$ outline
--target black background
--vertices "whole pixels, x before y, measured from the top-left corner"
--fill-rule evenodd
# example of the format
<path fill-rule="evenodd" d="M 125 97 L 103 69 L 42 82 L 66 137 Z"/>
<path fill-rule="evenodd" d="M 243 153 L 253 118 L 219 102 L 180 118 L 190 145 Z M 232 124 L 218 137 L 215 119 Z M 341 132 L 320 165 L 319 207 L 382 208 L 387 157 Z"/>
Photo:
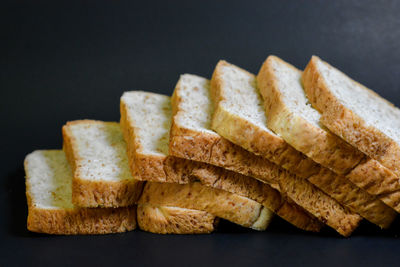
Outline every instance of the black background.
<path fill-rule="evenodd" d="M 169 266 L 220 265 L 245 266 L 249 265 L 384 266 L 400 263 L 399 221 L 390 230 L 382 231 L 365 222 L 350 238 L 342 238 L 329 228 L 318 235 L 301 232 L 277 218 L 266 232 L 259 233 L 224 223 L 218 232 L 203 236 L 165 236 L 136 231 L 124 234 L 101 236 L 51 236 L 29 233 L 26 229 L 26 205 L 23 166 L 24 155 L 36 149 L 61 148 L 61 126 L 68 120 L 82 119 L 119 120 L 119 98 L 124 90 L 143 90 L 171 94 L 180 74 L 191 73 L 209 77 L 218 59 L 224 59 L 256 73 L 267 56 L 274 53 L 302 69 L 315 53 L 400 106 L 400 1 L 215 1 L 187 1 L 110 1 L 48 2 L 25 3 L 18 1 L 0 2 L 0 95 L 1 127 L 0 246 L 0 266 L 53 265 L 67 266 L 128 265 L 138 266 L 155 265 Z"/>

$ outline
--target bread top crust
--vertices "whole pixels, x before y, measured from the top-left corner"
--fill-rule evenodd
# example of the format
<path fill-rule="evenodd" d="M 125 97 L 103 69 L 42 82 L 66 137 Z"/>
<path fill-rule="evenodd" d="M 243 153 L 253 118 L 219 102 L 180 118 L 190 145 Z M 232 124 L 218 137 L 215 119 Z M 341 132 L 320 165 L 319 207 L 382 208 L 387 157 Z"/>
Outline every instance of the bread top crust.
<path fill-rule="evenodd" d="M 307 96 L 311 103 L 322 115 L 321 122 L 334 133 L 372 158 L 378 161 L 383 165 L 393 171 L 399 176 L 400 174 L 400 164 L 398 158 L 400 158 L 400 147 L 399 142 L 400 138 L 396 133 L 400 128 L 400 122 L 399 118 L 400 110 L 371 90 L 360 84 L 354 81 L 344 74 L 319 58 L 313 55 L 303 74 L 302 79 Z"/>

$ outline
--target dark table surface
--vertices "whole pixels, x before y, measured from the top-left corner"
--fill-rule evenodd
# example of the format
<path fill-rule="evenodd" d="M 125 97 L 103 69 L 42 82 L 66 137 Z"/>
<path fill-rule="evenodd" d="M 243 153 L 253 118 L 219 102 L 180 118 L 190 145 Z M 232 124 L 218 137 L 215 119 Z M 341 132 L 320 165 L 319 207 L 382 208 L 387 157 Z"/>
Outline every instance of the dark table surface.
<path fill-rule="evenodd" d="M 215 1 L 139 1 L 70 1 L 63 3 L 58 1 L 27 3 L 12 1 L 0 3 L 0 109 L 1 113 L 0 240 L 0 266 L 26 266 L 30 265 L 51 266 L 112 266 L 121 265 L 144 266 L 156 265 L 171 266 L 220 265 L 243 266 L 254 265 L 377 266 L 400 265 L 399 220 L 390 230 L 382 231 L 373 225 L 365 223 L 349 238 L 343 238 L 328 228 L 320 234 L 309 234 L 296 229 L 277 218 L 266 232 L 255 232 L 224 222 L 215 234 L 199 236 L 165 236 L 136 231 L 124 234 L 100 236 L 51 236 L 31 233 L 26 230 L 27 209 L 25 195 L 23 163 L 24 155 L 36 149 L 62 148 L 61 127 L 67 120 L 84 119 L 119 120 L 119 97 L 126 90 L 142 90 L 171 94 L 180 74 L 191 73 L 209 77 L 218 59 L 224 59 L 256 73 L 268 54 L 275 54 L 303 69 L 312 54 L 316 54 L 376 91 L 396 104 L 400 106 L 400 1 Z"/>

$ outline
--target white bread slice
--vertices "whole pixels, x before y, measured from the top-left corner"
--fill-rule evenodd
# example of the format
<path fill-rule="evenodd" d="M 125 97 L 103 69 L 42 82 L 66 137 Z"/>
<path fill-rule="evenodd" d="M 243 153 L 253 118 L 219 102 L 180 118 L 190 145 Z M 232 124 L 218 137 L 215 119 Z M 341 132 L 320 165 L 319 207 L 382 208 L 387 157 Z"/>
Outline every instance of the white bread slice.
<path fill-rule="evenodd" d="M 301 229 L 316 231 L 320 228 L 314 221 L 313 216 L 303 212 L 296 212 L 296 206 L 300 206 L 308 212 L 335 229 L 343 235 L 349 235 L 357 226 L 361 218 L 357 215 L 352 214 L 342 207 L 335 201 L 306 181 L 282 170 L 276 165 L 261 157 L 257 156 L 230 142 L 211 130 L 211 118 L 213 107 L 209 90 L 209 80 L 193 75 L 183 75 L 175 88 L 172 100 L 174 114 L 170 137 L 169 151 L 171 155 L 192 160 L 203 162 L 222 167 L 244 175 L 254 177 L 268 184 L 283 194 L 277 202 L 288 204 L 288 209 L 280 211 L 279 207 L 274 209 L 274 203 L 270 204 L 276 213 Z M 253 179 L 243 176 L 239 180 L 246 181 L 246 188 L 253 189 L 258 186 L 251 185 L 248 181 Z M 233 176 L 234 184 L 242 184 L 235 181 L 237 177 Z M 305 164 L 298 169 L 304 169 Z M 290 218 L 291 213 L 296 215 Z M 294 201 L 297 205 L 292 205 Z"/>
<path fill-rule="evenodd" d="M 318 162 L 340 173 L 344 170 L 336 165 L 346 165 L 346 161 L 351 161 L 357 164 L 356 155 L 363 156 L 359 151 L 325 129 L 319 125 L 319 113 L 309 105 L 305 93 L 301 84 L 301 78 L 302 72 L 293 66 L 274 56 L 269 56 L 263 65 L 257 77 L 258 87 L 265 102 L 265 107 L 268 120 L 267 121 L 268 127 L 278 134 L 291 145 L 298 150 Z M 331 191 L 325 191 L 331 196 L 368 220 L 382 227 L 388 227 L 394 219 L 396 215 L 395 211 L 387 206 L 375 196 L 369 194 L 355 185 L 348 179 L 342 175 L 337 175 L 336 183 L 331 186 L 336 187 Z M 340 192 L 336 195 L 334 192 Z"/>
<path fill-rule="evenodd" d="M 196 163 L 179 159 L 172 159 L 168 154 L 169 129 L 171 124 L 172 116 L 172 110 L 170 98 L 166 96 L 157 94 L 138 91 L 133 91 L 124 93 L 121 99 L 121 126 L 124 136 L 127 141 L 128 153 L 132 173 L 141 177 L 141 180 L 186 184 L 191 181 L 189 176 L 185 175 L 177 175 L 170 164 L 177 164 L 187 170 L 195 169 Z M 209 183 L 207 188 L 210 192 L 214 192 L 213 186 Z M 240 200 L 242 196 L 233 194 Z M 170 184 L 171 187 L 176 185 Z M 167 174 L 166 169 L 169 170 Z"/>
<path fill-rule="evenodd" d="M 120 124 L 126 141 L 128 145 L 127 148 L 130 168 L 134 176 L 143 181 L 172 182 L 180 182 L 178 181 L 168 181 L 163 169 L 165 160 L 168 153 L 168 149 L 169 133 L 171 121 L 171 110 L 170 97 L 164 95 L 138 91 L 133 91 L 129 92 L 125 92 L 121 98 L 120 106 L 121 116 Z"/>
<path fill-rule="evenodd" d="M 137 204 L 147 204 L 186 208 L 205 211 L 224 219 L 228 220 L 239 225 L 261 231 L 266 229 L 271 220 L 273 213 L 255 201 L 226 191 L 208 187 L 196 182 L 185 184 L 169 183 L 147 182 L 144 187 L 142 195 Z"/>
<path fill-rule="evenodd" d="M 159 234 L 205 234 L 213 232 L 218 222 L 218 218 L 207 212 L 198 210 L 181 208 L 177 207 L 161 206 L 149 204 L 139 204 L 137 208 L 137 221 L 140 229 L 146 231 Z"/>
<path fill-rule="evenodd" d="M 136 225 L 136 206 L 108 209 L 95 208 L 91 209 L 85 208 L 80 208 L 73 205 L 71 197 L 72 185 L 72 172 L 63 151 L 61 150 L 37 150 L 26 156 L 24 163 L 26 175 L 26 193 L 28 205 L 28 212 L 27 227 L 29 231 L 52 234 L 62 234 L 66 235 L 75 234 L 105 234 L 110 233 L 123 232 L 135 229 Z"/>
<path fill-rule="evenodd" d="M 400 118 L 400 109 L 371 90 L 353 80 L 337 69 L 331 66 L 314 55 L 304 71 L 302 79 L 307 96 L 312 105 L 321 113 L 321 122 L 334 133 L 372 158 L 378 161 L 384 166 L 391 170 L 398 176 L 400 176 Z"/>
<path fill-rule="evenodd" d="M 88 120 L 80 120 L 78 121 L 69 122 L 62 127 L 63 137 L 63 147 L 74 174 L 72 185 L 72 202 L 76 205 L 83 207 L 119 207 L 132 205 L 136 202 L 141 192 L 142 187 L 142 183 L 133 177 L 130 172 L 126 152 L 126 144 L 123 138 L 119 123 Z"/>

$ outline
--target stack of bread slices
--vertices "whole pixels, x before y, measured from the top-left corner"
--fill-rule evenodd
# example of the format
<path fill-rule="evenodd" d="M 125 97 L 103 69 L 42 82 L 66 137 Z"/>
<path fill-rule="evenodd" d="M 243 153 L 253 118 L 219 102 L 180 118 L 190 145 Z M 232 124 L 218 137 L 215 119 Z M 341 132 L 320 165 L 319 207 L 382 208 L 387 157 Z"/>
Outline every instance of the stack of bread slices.
<path fill-rule="evenodd" d="M 121 98 L 119 123 L 88 120 L 72 121 L 63 126 L 63 150 L 36 150 L 25 158 L 26 190 L 28 205 L 28 230 L 53 234 L 100 234 L 129 231 L 137 228 L 154 233 L 197 234 L 214 232 L 220 218 L 261 232 L 267 228 L 274 214 L 303 231 L 319 232 L 323 226 L 329 226 L 343 236 L 350 236 L 363 218 L 381 228 L 388 228 L 400 210 L 400 110 L 381 97 L 314 55 L 303 72 L 274 56 L 269 56 L 262 66 L 257 76 L 224 61 L 219 61 L 210 80 L 191 74 L 182 74 L 171 97 L 142 91 L 125 92 Z"/>

